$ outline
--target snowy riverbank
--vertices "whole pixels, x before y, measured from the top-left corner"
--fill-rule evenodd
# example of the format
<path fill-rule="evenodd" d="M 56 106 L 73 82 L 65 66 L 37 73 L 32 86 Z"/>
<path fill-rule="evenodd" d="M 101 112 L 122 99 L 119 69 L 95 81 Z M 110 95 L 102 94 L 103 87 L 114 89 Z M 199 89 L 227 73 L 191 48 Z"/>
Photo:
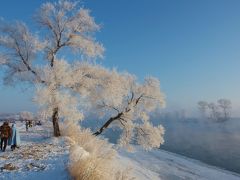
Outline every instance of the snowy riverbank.
<path fill-rule="evenodd" d="M 23 125 L 20 129 L 22 140 L 22 146 L 14 152 L 10 151 L 9 146 L 6 152 L 0 154 L 0 164 L 1 170 L 0 175 L 1 179 L 16 179 L 20 180 L 45 179 L 59 179 L 57 180 L 71 179 L 67 171 L 68 159 L 68 147 L 65 143 L 64 138 L 50 138 L 45 135 L 40 127 L 35 127 L 28 132 L 24 132 Z M 169 180 L 176 179 L 221 179 L 236 180 L 240 179 L 240 175 L 211 166 L 205 164 L 188 158 L 161 150 L 155 150 L 148 152 L 143 151 L 137 147 L 136 152 L 132 153 L 128 153 L 122 150 L 119 150 L 118 159 L 122 166 L 130 166 L 136 178 L 142 180 L 153 179 L 165 179 Z"/>

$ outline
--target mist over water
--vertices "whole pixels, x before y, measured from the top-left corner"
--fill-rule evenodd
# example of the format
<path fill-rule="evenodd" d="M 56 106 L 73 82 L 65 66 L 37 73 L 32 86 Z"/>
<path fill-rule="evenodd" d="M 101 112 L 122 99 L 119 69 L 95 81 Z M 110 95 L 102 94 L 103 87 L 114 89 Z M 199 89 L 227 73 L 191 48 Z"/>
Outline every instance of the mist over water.
<path fill-rule="evenodd" d="M 212 122 L 208 119 L 163 119 L 159 120 L 155 119 L 152 120 L 155 124 L 160 122 L 164 126 L 166 130 L 165 135 L 165 143 L 161 147 L 162 149 L 186 156 L 191 158 L 196 159 L 208 164 L 220 167 L 224 169 L 240 173 L 240 118 L 235 118 L 222 123 Z"/>

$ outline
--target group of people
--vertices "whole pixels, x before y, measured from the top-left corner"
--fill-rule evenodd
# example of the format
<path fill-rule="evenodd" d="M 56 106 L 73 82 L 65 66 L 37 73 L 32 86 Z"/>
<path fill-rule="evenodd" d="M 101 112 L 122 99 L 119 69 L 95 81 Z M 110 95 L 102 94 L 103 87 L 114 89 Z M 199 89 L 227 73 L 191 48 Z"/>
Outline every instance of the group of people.
<path fill-rule="evenodd" d="M 16 127 L 16 124 L 14 123 L 13 122 L 12 127 L 10 127 L 8 122 L 5 121 L 0 128 L 1 145 L 1 151 L 3 151 L 3 153 L 6 149 L 7 145 L 11 146 L 11 150 L 13 151 L 16 147 L 19 147 L 20 143 L 20 138 L 19 133 Z"/>

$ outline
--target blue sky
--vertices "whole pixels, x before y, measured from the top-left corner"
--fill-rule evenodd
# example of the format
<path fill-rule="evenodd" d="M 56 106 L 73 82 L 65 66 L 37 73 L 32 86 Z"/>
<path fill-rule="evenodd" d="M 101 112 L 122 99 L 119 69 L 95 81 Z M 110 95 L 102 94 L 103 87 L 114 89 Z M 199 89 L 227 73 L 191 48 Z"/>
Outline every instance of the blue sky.
<path fill-rule="evenodd" d="M 105 56 L 102 63 L 109 67 L 116 67 L 121 71 L 126 70 L 138 76 L 140 80 L 149 75 L 157 76 L 160 80 L 162 89 L 165 93 L 167 98 L 167 104 L 169 108 L 185 109 L 190 112 L 194 111 L 196 104 L 199 100 L 214 101 L 220 98 L 227 98 L 232 100 L 235 110 L 235 115 L 240 105 L 240 5 L 240 0 L 201 0 L 197 1 L 191 0 L 123 0 L 119 1 L 107 0 L 85 0 L 82 5 L 92 10 L 92 14 L 98 23 L 102 24 L 103 28 L 97 35 L 97 39 L 104 44 L 106 49 Z M 44 0 L 33 1 L 25 0 L 10 0 L 2 0 L 0 3 L 0 15 L 7 20 L 12 20 L 19 19 L 31 24 L 31 17 L 42 2 L 47 2 Z M 31 102 L 31 90 L 23 91 L 24 87 L 16 89 L 0 86 L 0 112 L 20 111 L 25 109 L 30 110 L 35 108 Z"/>

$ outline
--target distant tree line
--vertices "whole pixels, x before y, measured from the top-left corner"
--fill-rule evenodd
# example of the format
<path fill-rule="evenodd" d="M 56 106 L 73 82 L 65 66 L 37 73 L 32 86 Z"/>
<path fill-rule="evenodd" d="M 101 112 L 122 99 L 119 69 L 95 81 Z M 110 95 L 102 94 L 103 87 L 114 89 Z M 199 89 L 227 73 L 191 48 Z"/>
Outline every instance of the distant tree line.
<path fill-rule="evenodd" d="M 209 103 L 205 101 L 199 101 L 198 104 L 198 108 L 202 116 L 202 117 L 211 119 L 212 120 L 218 122 L 223 122 L 229 120 L 231 117 L 231 112 L 232 104 L 230 100 L 226 99 L 219 99 L 216 104 L 213 102 Z"/>

